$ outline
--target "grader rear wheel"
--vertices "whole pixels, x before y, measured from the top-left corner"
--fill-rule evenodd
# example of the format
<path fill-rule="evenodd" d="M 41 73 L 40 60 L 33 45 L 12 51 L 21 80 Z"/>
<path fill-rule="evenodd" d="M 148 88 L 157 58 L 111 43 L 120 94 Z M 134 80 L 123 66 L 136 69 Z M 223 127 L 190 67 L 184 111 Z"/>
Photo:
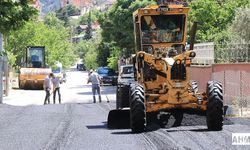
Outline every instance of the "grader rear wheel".
<path fill-rule="evenodd" d="M 222 130 L 223 122 L 223 101 L 222 86 L 219 82 L 215 81 L 209 81 L 207 85 L 207 95 L 208 99 L 207 112 L 207 126 L 209 130 L 212 130 L 217 131 Z"/>
<path fill-rule="evenodd" d="M 130 98 L 130 123 L 132 131 L 132 132 L 137 133 L 139 133 L 145 131 L 146 125 L 146 112 L 144 102 L 145 102 L 144 95 L 144 91 L 143 87 L 137 84 L 133 85 L 131 85 Z"/>

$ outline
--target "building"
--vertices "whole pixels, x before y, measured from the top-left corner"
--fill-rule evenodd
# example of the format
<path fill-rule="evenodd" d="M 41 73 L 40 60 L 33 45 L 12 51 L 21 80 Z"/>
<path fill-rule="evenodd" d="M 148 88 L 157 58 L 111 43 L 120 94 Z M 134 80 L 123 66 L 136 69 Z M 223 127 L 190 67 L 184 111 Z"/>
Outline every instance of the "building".
<path fill-rule="evenodd" d="M 39 0 L 40 2 L 41 9 L 39 10 L 41 10 L 41 14 L 42 16 L 45 15 L 50 12 L 58 10 L 61 8 L 61 1 L 59 0 Z"/>
<path fill-rule="evenodd" d="M 93 5 L 92 0 L 61 0 L 61 7 L 64 7 L 68 4 L 70 4 L 80 9 L 86 8 L 87 6 L 87 8 L 92 7 L 93 7 Z"/>
<path fill-rule="evenodd" d="M 108 9 L 114 4 L 116 3 L 116 0 L 106 0 L 101 3 L 95 3 L 95 6 L 98 10 L 103 11 L 107 10 Z"/>
<path fill-rule="evenodd" d="M 93 7 L 96 8 L 101 11 L 104 11 L 111 7 L 116 1 L 117 0 L 99 0 L 98 2 L 95 0 L 31 0 L 30 3 L 31 5 L 39 10 L 41 16 L 45 16 L 48 13 L 52 11 L 55 11 L 68 5 L 72 5 L 81 10 L 81 14 L 88 13 Z"/>

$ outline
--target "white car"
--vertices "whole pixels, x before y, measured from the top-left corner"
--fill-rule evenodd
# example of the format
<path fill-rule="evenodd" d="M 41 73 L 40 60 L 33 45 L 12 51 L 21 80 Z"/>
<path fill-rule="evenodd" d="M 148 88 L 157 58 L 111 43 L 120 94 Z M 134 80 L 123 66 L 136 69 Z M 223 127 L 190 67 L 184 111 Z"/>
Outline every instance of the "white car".
<path fill-rule="evenodd" d="M 129 83 L 134 82 L 134 69 L 133 65 L 122 65 L 124 66 L 120 66 L 118 80 L 118 84 L 131 84 Z"/>

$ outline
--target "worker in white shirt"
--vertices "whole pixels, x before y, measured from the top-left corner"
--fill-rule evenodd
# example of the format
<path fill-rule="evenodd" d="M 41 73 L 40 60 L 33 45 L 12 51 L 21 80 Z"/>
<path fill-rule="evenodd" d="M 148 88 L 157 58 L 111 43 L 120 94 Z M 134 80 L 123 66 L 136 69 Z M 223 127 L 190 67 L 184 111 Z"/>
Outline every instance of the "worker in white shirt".
<path fill-rule="evenodd" d="M 46 104 L 50 104 L 50 96 L 51 84 L 51 80 L 53 73 L 51 73 L 47 76 L 46 77 L 44 81 L 43 87 L 46 93 L 45 99 L 44 102 L 44 106 Z"/>
<path fill-rule="evenodd" d="M 60 78 L 59 77 L 55 77 L 54 73 L 52 76 L 51 82 L 52 80 L 53 88 L 53 103 L 55 104 L 56 95 L 56 91 L 58 93 L 59 101 L 60 105 L 61 104 L 61 100 L 60 87 Z"/>
<path fill-rule="evenodd" d="M 95 72 L 96 71 L 90 70 L 89 79 L 88 77 L 87 85 L 90 81 L 92 84 L 92 88 L 93 98 L 93 102 L 96 103 L 96 99 L 95 96 L 96 90 L 99 96 L 99 102 L 103 101 L 101 100 L 100 85 L 101 80 L 100 76 Z"/>

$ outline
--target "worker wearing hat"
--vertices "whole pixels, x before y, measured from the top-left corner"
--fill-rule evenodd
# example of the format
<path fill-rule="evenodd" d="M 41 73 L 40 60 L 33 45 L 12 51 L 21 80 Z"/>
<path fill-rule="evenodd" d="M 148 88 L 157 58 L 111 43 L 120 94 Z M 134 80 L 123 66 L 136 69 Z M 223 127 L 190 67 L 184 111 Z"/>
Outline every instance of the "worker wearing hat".
<path fill-rule="evenodd" d="M 87 85 L 90 81 L 92 84 L 92 88 L 93 98 L 93 102 L 96 103 L 96 97 L 95 99 L 96 90 L 98 95 L 99 95 L 99 102 L 101 102 L 101 98 L 100 87 L 101 79 L 99 75 L 94 71 L 91 69 L 89 75 L 89 79 L 88 77 Z"/>

